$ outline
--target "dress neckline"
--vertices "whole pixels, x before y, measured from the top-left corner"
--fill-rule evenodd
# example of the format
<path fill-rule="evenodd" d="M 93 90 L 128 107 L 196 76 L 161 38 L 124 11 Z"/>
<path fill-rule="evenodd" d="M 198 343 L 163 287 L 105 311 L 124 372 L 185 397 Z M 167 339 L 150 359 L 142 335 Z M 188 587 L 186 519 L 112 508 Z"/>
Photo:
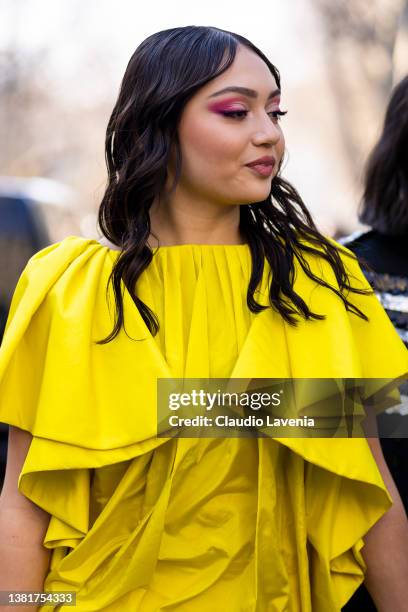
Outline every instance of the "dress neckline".
<path fill-rule="evenodd" d="M 151 247 L 152 252 L 154 253 L 162 251 L 181 249 L 183 250 L 190 249 L 200 250 L 223 249 L 228 249 L 232 250 L 236 249 L 245 250 L 249 249 L 249 243 L 233 244 L 228 244 L 186 243 L 183 244 L 169 245 L 163 245 L 156 247 Z M 101 243 L 99 240 L 95 239 L 93 241 L 110 252 L 113 253 L 119 253 L 122 251 L 119 249 L 113 249 L 106 245 Z"/>
<path fill-rule="evenodd" d="M 247 243 L 241 244 L 211 244 L 189 243 L 184 244 L 174 245 L 164 245 L 157 247 L 151 247 L 152 252 L 154 253 L 162 251 L 181 250 L 194 250 L 198 251 L 213 250 L 233 250 L 237 249 L 242 250 L 246 250 L 250 247 Z"/>

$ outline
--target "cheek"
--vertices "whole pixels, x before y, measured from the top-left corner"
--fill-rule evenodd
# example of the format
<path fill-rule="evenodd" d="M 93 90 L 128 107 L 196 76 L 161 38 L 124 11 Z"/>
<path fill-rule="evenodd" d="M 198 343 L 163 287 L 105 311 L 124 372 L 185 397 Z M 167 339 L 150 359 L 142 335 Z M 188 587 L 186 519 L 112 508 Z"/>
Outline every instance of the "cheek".
<path fill-rule="evenodd" d="M 192 161 L 197 158 L 204 163 L 207 167 L 214 165 L 222 160 L 224 165 L 229 156 L 233 161 L 241 154 L 242 148 L 242 140 L 238 136 L 237 131 L 223 129 L 212 120 L 211 121 L 193 122 L 185 123 L 180 130 L 180 138 L 183 154 Z"/>

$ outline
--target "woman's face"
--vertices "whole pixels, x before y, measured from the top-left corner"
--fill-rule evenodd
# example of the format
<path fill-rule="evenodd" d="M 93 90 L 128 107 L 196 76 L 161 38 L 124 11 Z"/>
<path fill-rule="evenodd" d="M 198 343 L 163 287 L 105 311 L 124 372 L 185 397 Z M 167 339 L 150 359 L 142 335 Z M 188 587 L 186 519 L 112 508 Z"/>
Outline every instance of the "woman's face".
<path fill-rule="evenodd" d="M 191 198 L 219 204 L 245 204 L 265 200 L 270 193 L 272 179 L 277 173 L 284 152 L 285 142 L 277 113 L 280 109 L 280 97 L 276 82 L 268 67 L 258 55 L 245 47 L 239 46 L 233 64 L 221 75 L 205 85 L 190 99 L 183 110 L 178 130 L 182 156 L 182 171 L 178 188 Z M 260 174 L 246 165 L 263 156 L 274 157 L 275 163 L 269 176 Z M 254 92 L 235 91 L 219 92 L 226 88 L 245 88 Z"/>

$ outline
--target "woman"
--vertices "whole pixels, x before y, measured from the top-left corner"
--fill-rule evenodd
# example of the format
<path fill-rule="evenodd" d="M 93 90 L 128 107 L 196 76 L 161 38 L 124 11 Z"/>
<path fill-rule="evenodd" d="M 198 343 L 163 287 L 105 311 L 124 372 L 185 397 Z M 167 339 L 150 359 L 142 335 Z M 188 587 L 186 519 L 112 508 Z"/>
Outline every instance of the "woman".
<path fill-rule="evenodd" d="M 319 612 L 339 611 L 365 577 L 381 610 L 402 610 L 407 593 L 404 584 L 407 535 L 401 501 L 374 440 L 278 438 L 164 438 L 157 435 L 156 396 L 158 378 L 230 378 L 387 377 L 394 380 L 408 371 L 407 352 L 350 253 L 318 232 L 297 191 L 279 175 L 284 152 L 279 72 L 246 38 L 216 28 L 191 26 L 161 31 L 147 38 L 136 50 L 129 63 L 107 130 L 106 151 L 109 179 L 99 214 L 100 227 L 108 243 L 72 236 L 39 252 L 30 260 L 17 285 L 2 347 L 0 418 L 12 426 L 10 456 L 2 498 L 3 569 L 2 588 L 75 591 L 77 610 L 223 610 L 295 610 Z M 393 557 L 400 565 L 389 569 L 383 554 L 386 537 L 393 539 Z M 20 549 L 22 531 L 30 531 L 29 543 Z"/>

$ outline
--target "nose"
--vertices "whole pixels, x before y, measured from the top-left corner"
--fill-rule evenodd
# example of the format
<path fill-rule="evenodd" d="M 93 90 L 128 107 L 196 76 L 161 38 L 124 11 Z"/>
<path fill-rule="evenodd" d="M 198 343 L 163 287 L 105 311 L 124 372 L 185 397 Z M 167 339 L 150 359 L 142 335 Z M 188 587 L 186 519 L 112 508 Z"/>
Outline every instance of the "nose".
<path fill-rule="evenodd" d="M 253 141 L 256 145 L 268 143 L 275 145 L 279 142 L 282 137 L 282 132 L 278 124 L 273 122 L 270 117 L 271 116 L 265 114 L 265 116 L 261 117 L 259 120 L 253 135 Z"/>

